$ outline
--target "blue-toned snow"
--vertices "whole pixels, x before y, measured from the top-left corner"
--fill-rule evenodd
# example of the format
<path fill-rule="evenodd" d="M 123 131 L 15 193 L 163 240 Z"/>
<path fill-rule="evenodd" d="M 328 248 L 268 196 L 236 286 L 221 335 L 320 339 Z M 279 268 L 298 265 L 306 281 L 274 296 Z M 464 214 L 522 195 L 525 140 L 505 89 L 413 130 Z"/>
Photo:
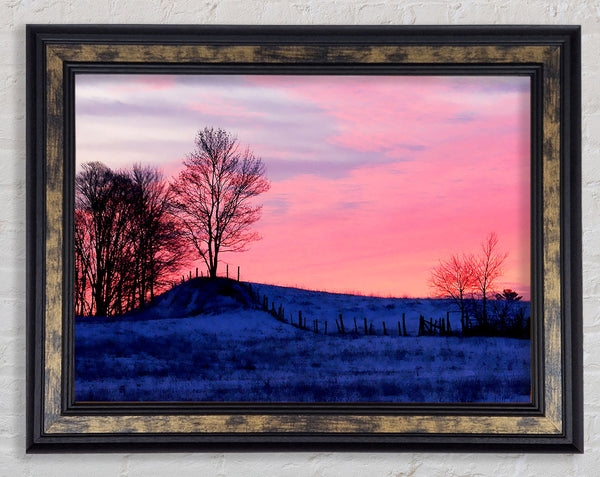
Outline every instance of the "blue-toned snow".
<path fill-rule="evenodd" d="M 268 313 L 254 308 L 246 290 L 234 281 L 209 285 L 206 280 L 196 279 L 181 285 L 157 298 L 155 304 L 145 311 L 118 318 L 77 318 L 75 325 L 75 400 L 80 401 L 185 401 L 332 402 L 470 402 L 530 402 L 530 340 L 478 337 L 399 337 L 397 324 L 405 312 L 407 333 L 416 335 L 419 314 L 435 318 L 445 316 L 451 306 L 446 300 L 383 298 L 335 294 L 264 285 L 253 285 L 254 289 L 285 308 L 286 320 L 297 319 L 299 309 L 311 328 L 314 319 L 320 320 L 319 335 L 278 321 Z M 346 335 L 338 334 L 335 322 L 342 312 Z M 364 336 L 364 318 L 373 324 L 375 335 Z M 386 321 L 388 336 L 383 336 L 382 321 Z M 328 323 L 328 335 L 322 334 L 325 319 Z M 354 328 L 354 316 L 357 320 L 358 334 Z"/>

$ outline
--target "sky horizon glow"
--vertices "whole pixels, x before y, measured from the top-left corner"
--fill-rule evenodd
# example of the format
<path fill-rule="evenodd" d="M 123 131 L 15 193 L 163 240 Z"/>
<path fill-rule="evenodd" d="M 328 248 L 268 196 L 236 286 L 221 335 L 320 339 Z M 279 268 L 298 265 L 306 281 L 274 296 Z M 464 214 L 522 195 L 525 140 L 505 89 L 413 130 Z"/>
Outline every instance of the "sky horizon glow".
<path fill-rule="evenodd" d="M 183 159 L 193 150 L 196 131 L 205 127 L 224 128 L 264 161 L 272 188 L 257 199 L 263 206 L 262 217 L 253 227 L 263 238 L 250 244 L 246 252 L 223 254 L 220 274 L 225 274 L 225 264 L 240 268 L 242 280 L 321 290 L 401 297 L 428 297 L 433 293 L 427 282 L 432 268 L 453 254 L 477 252 L 486 236 L 495 231 L 499 238 L 499 250 L 510 253 L 495 289 L 513 288 L 529 300 L 530 286 L 530 84 L 527 76 L 376 76 L 98 75 L 84 74 L 76 76 L 76 164 L 97 160 L 116 170 L 140 163 L 159 167 L 168 179 L 181 169 Z"/>

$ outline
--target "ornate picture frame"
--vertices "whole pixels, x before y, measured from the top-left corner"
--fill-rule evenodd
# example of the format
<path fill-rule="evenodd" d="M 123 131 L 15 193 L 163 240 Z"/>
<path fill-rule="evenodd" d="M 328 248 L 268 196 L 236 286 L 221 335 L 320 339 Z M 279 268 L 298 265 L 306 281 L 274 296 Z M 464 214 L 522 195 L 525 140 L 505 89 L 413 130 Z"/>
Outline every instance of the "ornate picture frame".
<path fill-rule="evenodd" d="M 434 27 L 366 26 L 325 27 L 243 26 L 123 26 L 29 25 L 27 29 L 27 428 L 27 452 L 174 450 L 296 450 L 319 449 L 353 450 L 504 451 L 583 452 L 582 385 L 581 237 L 580 28 L 576 26 L 445 26 Z M 73 250 L 75 151 L 74 108 L 74 76 L 87 73 L 177 74 L 291 74 L 506 75 L 528 76 L 531 80 L 531 296 L 532 389 L 531 404 L 499 404 L 373 403 L 333 404 L 311 403 L 75 402 L 73 393 L 74 367 L 74 265 Z"/>

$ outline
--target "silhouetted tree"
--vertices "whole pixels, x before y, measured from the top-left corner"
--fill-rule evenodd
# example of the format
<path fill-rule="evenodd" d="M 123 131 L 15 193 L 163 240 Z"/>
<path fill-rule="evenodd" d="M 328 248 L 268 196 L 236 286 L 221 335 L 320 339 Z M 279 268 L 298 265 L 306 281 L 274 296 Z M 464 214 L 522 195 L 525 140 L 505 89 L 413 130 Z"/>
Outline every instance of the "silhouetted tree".
<path fill-rule="evenodd" d="M 75 230 L 74 237 L 75 259 L 75 314 L 78 316 L 84 316 L 91 315 L 93 311 L 92 297 L 90 293 L 90 285 L 94 279 L 92 274 L 93 268 L 92 259 L 91 238 L 92 228 L 89 222 L 90 214 L 76 208 L 75 213 Z"/>
<path fill-rule="evenodd" d="M 454 255 L 445 261 L 440 261 L 439 265 L 432 270 L 430 280 L 430 285 L 435 289 L 437 296 L 450 299 L 456 304 L 461 313 L 461 323 L 464 329 L 466 314 L 466 302 L 468 295 L 473 289 L 476 283 L 471 257 Z"/>
<path fill-rule="evenodd" d="M 205 128 L 197 133 L 195 140 L 195 149 L 184 162 L 185 168 L 179 175 L 172 185 L 174 196 L 174 207 L 182 224 L 185 236 L 205 263 L 210 277 L 216 277 L 219 254 L 228 251 L 243 251 L 248 243 L 260 237 L 249 229 L 260 217 L 261 206 L 252 204 L 251 199 L 268 190 L 270 185 L 265 175 L 265 168 L 263 162 L 252 154 L 249 149 L 241 149 L 235 137 L 222 129 Z"/>
<path fill-rule="evenodd" d="M 500 326 L 501 330 L 506 331 L 516 328 L 520 331 L 522 331 L 524 316 L 523 309 L 516 304 L 524 297 L 519 296 L 517 292 L 511 289 L 504 289 L 502 293 L 496 293 L 495 295 L 496 299 L 493 308 L 496 315 L 500 321 Z"/>
<path fill-rule="evenodd" d="M 499 252 L 497 248 L 498 244 L 498 238 L 496 233 L 490 233 L 488 237 L 482 242 L 480 255 L 476 255 L 471 258 L 471 265 L 474 275 L 476 293 L 480 296 L 482 308 L 480 316 L 482 326 L 489 326 L 487 305 L 488 295 L 493 289 L 493 285 L 495 281 L 502 273 L 502 266 L 508 255 L 509 254 Z"/>
<path fill-rule="evenodd" d="M 502 293 L 496 293 L 496 296 L 495 294 L 497 300 L 503 300 L 507 302 L 515 302 L 520 301 L 523 297 L 518 295 L 518 292 L 514 291 L 511 289 L 504 289 Z"/>
<path fill-rule="evenodd" d="M 133 193 L 131 225 L 132 239 L 135 258 L 135 273 L 136 293 L 139 306 L 143 307 L 148 299 L 152 300 L 157 290 L 167 285 L 169 277 L 183 266 L 186 260 L 186 248 L 175 217 L 172 214 L 172 193 L 168 185 L 164 182 L 162 174 L 155 168 L 136 164 L 129 173 L 132 184 Z"/>
<path fill-rule="evenodd" d="M 103 316 L 118 315 L 137 306 L 143 306 L 146 301 L 153 298 L 155 292 L 168 284 L 168 276 L 181 266 L 185 258 L 185 243 L 177 227 L 178 223 L 172 215 L 171 192 L 158 171 L 148 167 L 136 166 L 130 171 L 114 171 L 99 162 L 85 163 L 76 177 L 75 244 L 75 266 L 76 270 L 75 306 L 77 314 Z"/>
<path fill-rule="evenodd" d="M 129 235 L 130 205 L 132 198 L 132 190 L 129 179 L 124 175 L 115 173 L 99 162 L 84 164 L 81 172 L 77 174 L 75 183 L 76 187 L 76 254 L 80 253 L 75 263 L 84 271 L 83 275 L 90 288 L 90 304 L 87 308 L 94 311 L 97 316 L 106 316 L 120 307 L 123 291 L 130 281 L 130 270 L 123 265 L 131 263 L 133 254 Z M 85 296 L 85 292 L 80 292 L 80 296 Z"/>

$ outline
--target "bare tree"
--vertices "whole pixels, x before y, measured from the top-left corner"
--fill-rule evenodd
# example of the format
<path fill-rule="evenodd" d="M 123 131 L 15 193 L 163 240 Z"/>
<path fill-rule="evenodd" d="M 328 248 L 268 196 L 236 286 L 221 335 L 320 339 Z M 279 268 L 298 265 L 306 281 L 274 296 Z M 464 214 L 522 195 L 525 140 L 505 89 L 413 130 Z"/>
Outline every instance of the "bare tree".
<path fill-rule="evenodd" d="M 464 330 L 466 315 L 466 301 L 468 297 L 468 293 L 473 290 L 476 284 L 476 279 L 472 265 L 472 258 L 464 255 L 461 256 L 453 255 L 446 261 L 440 261 L 440 264 L 431 271 L 430 284 L 436 292 L 437 296 L 450 299 L 454 302 L 461 312 L 461 323 Z"/>
<path fill-rule="evenodd" d="M 249 149 L 242 149 L 234 136 L 222 129 L 205 128 L 197 133 L 195 140 L 195 149 L 184 162 L 185 168 L 179 175 L 172 185 L 174 196 L 174 207 L 181 222 L 186 237 L 205 263 L 210 277 L 216 277 L 219 254 L 228 251 L 238 252 L 244 250 L 249 242 L 259 239 L 259 235 L 249 229 L 259 218 L 261 207 L 252 203 L 251 199 L 268 190 L 270 185 L 265 175 L 265 168 L 263 162 L 252 154 Z"/>
<path fill-rule="evenodd" d="M 137 301 L 142 308 L 148 299 L 152 300 L 156 292 L 168 284 L 168 278 L 183 266 L 187 255 L 184 241 L 177 227 L 178 223 L 171 213 L 171 206 L 172 192 L 163 179 L 162 173 L 156 168 L 136 164 L 128 174 L 132 182 L 133 194 L 133 200 L 131 204 L 131 230 L 135 253 L 135 277 Z"/>
<path fill-rule="evenodd" d="M 129 270 L 124 265 L 131 262 L 132 250 L 128 229 L 130 216 L 128 208 L 132 198 L 128 179 L 122 175 L 116 174 L 104 165 L 98 162 L 84 164 L 82 171 L 76 175 L 76 229 L 75 238 L 76 264 L 79 268 L 79 282 L 76 287 L 81 299 L 87 295 L 82 286 L 89 286 L 91 304 L 86 307 L 80 306 L 81 310 L 93 311 L 97 316 L 105 316 L 119 311 L 121 303 L 120 299 L 124 289 L 130 281 Z"/>
<path fill-rule="evenodd" d="M 502 273 L 502 266 L 509 253 L 502 253 L 498 251 L 498 238 L 496 233 L 490 233 L 488 237 L 482 242 L 480 255 L 473 256 L 471 260 L 471 265 L 475 279 L 475 288 L 482 302 L 482 306 L 481 315 L 482 325 L 486 326 L 489 324 L 487 306 L 488 294 L 493 292 L 493 285 L 495 281 Z"/>
<path fill-rule="evenodd" d="M 86 316 L 91 315 L 94 307 L 93 296 L 90 292 L 90 287 L 93 279 L 92 252 L 91 246 L 92 240 L 91 236 L 92 230 L 91 224 L 89 223 L 90 215 L 81 210 L 75 209 L 75 232 L 74 237 L 75 259 L 75 314 L 78 316 Z"/>

